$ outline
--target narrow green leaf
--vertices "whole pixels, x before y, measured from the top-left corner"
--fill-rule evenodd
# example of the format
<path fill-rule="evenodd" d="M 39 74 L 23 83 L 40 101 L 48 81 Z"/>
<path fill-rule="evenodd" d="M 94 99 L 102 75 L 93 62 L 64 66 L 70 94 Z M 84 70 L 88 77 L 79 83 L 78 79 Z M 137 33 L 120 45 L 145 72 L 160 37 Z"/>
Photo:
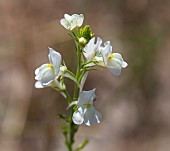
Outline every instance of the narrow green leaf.
<path fill-rule="evenodd" d="M 89 141 L 90 140 L 86 139 L 79 145 L 78 146 L 75 151 L 79 151 L 85 147 L 89 142 Z"/>

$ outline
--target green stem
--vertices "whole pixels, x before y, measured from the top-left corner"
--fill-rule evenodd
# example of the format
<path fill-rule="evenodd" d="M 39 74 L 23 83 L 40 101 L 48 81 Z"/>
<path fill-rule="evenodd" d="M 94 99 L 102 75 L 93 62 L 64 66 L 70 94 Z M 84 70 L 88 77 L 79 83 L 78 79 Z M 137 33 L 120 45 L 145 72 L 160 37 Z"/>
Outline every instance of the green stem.
<path fill-rule="evenodd" d="M 74 138 L 76 131 L 77 133 L 78 128 L 79 127 L 75 125 L 72 120 L 73 112 L 73 107 L 71 107 L 70 110 L 69 124 L 69 128 L 68 141 L 67 139 L 68 144 L 67 146 L 69 151 L 73 151 Z M 81 72 L 80 72 L 81 70 L 81 51 L 79 46 L 77 44 L 77 54 L 78 64 L 76 74 L 76 79 L 78 82 Z M 77 84 L 75 84 L 74 91 L 73 100 L 77 100 L 78 98 L 79 92 L 79 88 Z"/>
<path fill-rule="evenodd" d="M 78 83 L 80 83 L 87 70 L 85 69 L 84 68 L 81 74 L 78 79 Z"/>
<path fill-rule="evenodd" d="M 65 93 L 67 99 L 69 104 L 72 102 L 72 98 L 71 97 L 67 91 L 67 90 L 62 91 Z"/>
<path fill-rule="evenodd" d="M 81 72 L 80 73 L 81 69 L 81 51 L 79 46 L 77 45 L 76 49 L 77 47 L 77 58 L 78 56 L 77 60 L 78 58 L 77 62 L 78 64 L 76 74 L 76 79 L 78 82 Z M 78 90 L 78 86 L 79 85 L 75 84 L 74 93 L 74 97 L 73 95 L 74 99 L 76 99 L 77 101 L 78 97 L 78 93 L 79 95 Z"/>

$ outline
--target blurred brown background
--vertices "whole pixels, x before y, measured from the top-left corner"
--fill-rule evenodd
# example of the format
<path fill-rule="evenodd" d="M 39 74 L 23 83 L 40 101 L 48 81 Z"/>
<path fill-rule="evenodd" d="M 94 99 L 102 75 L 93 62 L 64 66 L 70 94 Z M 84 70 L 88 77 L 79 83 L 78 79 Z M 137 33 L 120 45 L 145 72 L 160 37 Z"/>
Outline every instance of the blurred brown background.
<path fill-rule="evenodd" d="M 63 137 L 60 131 L 61 120 L 56 117 L 60 113 L 65 113 L 66 105 L 65 101 L 60 95 L 49 88 L 39 90 L 34 88 L 34 70 L 43 63 L 47 62 L 48 47 L 51 47 L 60 52 L 70 70 L 74 71 L 76 64 L 74 52 L 74 44 L 67 32 L 60 24 L 59 21 L 65 13 L 71 14 L 76 13 L 83 13 L 85 17 L 84 25 L 89 24 L 92 28 L 96 36 L 100 36 L 105 41 L 110 39 L 114 52 L 120 52 L 129 65 L 123 72 L 120 77 L 114 77 L 106 68 L 99 72 L 94 71 L 90 73 L 85 86 L 86 90 L 97 88 L 97 100 L 95 103 L 96 108 L 103 114 L 103 123 L 91 127 L 81 126 L 75 140 L 80 143 L 85 138 L 90 138 L 90 144 L 83 150 L 86 151 L 159 151 L 170 151 L 170 95 L 169 91 L 170 87 L 170 28 L 170 0 L 0 0 L 0 151 L 64 151 L 66 149 L 63 143 Z M 68 87 L 70 92 L 72 92 L 72 83 L 68 80 Z"/>

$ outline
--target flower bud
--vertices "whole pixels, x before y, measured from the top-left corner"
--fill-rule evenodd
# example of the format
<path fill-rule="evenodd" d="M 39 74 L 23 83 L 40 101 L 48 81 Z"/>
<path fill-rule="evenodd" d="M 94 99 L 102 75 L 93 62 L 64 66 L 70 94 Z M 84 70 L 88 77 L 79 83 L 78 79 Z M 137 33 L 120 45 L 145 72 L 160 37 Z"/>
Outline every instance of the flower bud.
<path fill-rule="evenodd" d="M 80 37 L 82 38 L 79 38 L 79 43 L 81 44 L 86 45 L 87 41 L 84 37 Z"/>

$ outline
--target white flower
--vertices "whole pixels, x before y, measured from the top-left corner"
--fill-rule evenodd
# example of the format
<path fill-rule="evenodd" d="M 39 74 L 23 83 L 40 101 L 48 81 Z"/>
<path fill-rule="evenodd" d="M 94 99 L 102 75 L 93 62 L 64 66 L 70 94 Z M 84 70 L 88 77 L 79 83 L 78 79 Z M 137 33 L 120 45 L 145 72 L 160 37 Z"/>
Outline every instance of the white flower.
<path fill-rule="evenodd" d="M 35 79 L 38 81 L 35 83 L 35 87 L 37 88 L 41 88 L 46 87 L 51 85 L 54 80 L 54 79 L 59 77 L 61 73 L 60 73 L 61 57 L 60 53 L 59 53 L 55 51 L 51 48 L 49 48 L 49 56 L 48 54 L 49 59 L 49 63 L 41 65 L 40 67 L 35 70 L 35 76 L 36 74 Z"/>
<path fill-rule="evenodd" d="M 73 117 L 72 118 L 74 123 L 78 125 L 80 125 L 84 122 L 86 125 L 90 126 L 96 123 L 100 123 L 100 122 L 102 118 L 101 114 L 97 111 L 95 109 L 93 106 L 93 100 L 94 100 L 96 96 L 95 93 L 95 89 L 88 91 L 82 91 L 79 96 L 78 101 L 73 102 L 72 105 L 75 104 L 77 105 L 78 109 L 78 110 L 73 113 Z"/>
<path fill-rule="evenodd" d="M 78 26 L 79 28 L 83 23 L 84 18 L 83 14 L 77 15 L 79 14 L 74 14 L 70 16 L 71 15 L 65 14 L 64 13 L 64 18 L 60 20 L 61 25 L 63 26 L 68 30 L 72 30 L 76 27 Z"/>
<path fill-rule="evenodd" d="M 99 53 L 100 47 L 102 43 L 102 39 L 98 37 L 97 36 L 97 41 L 95 45 L 94 41 L 95 43 L 95 37 L 93 37 L 86 45 L 84 48 L 84 52 L 83 53 L 87 61 L 89 61 L 95 57 L 96 53 Z"/>
<path fill-rule="evenodd" d="M 112 73 L 114 75 L 119 76 L 121 73 L 121 68 L 123 68 L 127 67 L 128 64 L 124 61 L 121 55 L 122 54 L 116 53 L 112 53 L 112 46 L 110 45 L 110 41 L 108 41 L 104 43 L 104 47 L 101 47 L 101 53 L 103 58 L 104 64 Z"/>
<path fill-rule="evenodd" d="M 55 89 L 60 91 L 62 94 L 62 90 L 65 90 L 65 86 L 63 82 L 58 80 L 59 77 L 61 76 L 66 77 L 72 80 L 77 83 L 77 81 L 74 74 L 68 70 L 66 66 L 61 65 L 61 58 L 62 60 L 60 53 L 56 52 L 54 49 L 50 48 L 49 49 L 49 53 L 48 58 L 49 56 L 49 62 L 51 63 L 44 64 L 40 66 L 40 67 L 35 70 L 35 79 L 37 80 L 35 84 L 35 87 L 38 88 L 51 87 Z"/>

